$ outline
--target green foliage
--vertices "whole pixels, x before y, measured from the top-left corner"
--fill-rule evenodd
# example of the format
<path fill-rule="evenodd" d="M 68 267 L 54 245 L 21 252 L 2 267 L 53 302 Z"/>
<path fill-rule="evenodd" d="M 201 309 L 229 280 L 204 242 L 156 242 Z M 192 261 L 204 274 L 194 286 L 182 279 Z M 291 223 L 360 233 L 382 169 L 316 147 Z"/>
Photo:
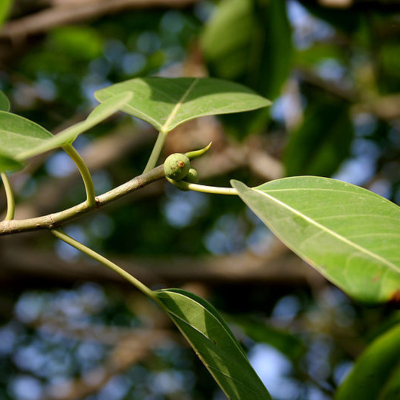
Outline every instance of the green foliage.
<path fill-rule="evenodd" d="M 295 131 L 290 134 L 289 140 L 286 146 L 283 160 L 286 170 L 287 176 L 300 175 L 316 175 L 329 177 L 336 171 L 342 161 L 349 157 L 351 144 L 353 140 L 353 125 L 349 113 L 349 105 L 344 102 L 331 102 L 323 103 L 321 102 L 311 106 L 306 110 L 303 124 Z"/>
<path fill-rule="evenodd" d="M 0 91 L 0 111 L 9 111 L 10 109 L 10 104 L 8 99 L 2 91 Z"/>
<path fill-rule="evenodd" d="M 107 118 L 121 108 L 132 96 L 128 93 L 122 93 L 113 97 L 93 110 L 86 120 L 70 127 L 55 136 L 37 124 L 17 115 L 0 111 L 1 122 L 0 123 L 0 142 L 4 151 L 16 160 L 20 161 L 56 148 L 61 147 L 74 141 L 78 135 L 86 131 Z"/>
<path fill-rule="evenodd" d="M 398 298 L 400 286 L 400 261 L 398 247 L 400 235 L 400 207 L 375 194 L 359 187 L 335 180 L 316 177 L 296 177 L 273 181 L 252 189 L 248 188 L 241 182 L 233 181 L 232 185 L 237 189 L 241 198 L 285 244 L 332 282 L 357 300 L 370 303 L 385 302 Z"/>
<path fill-rule="evenodd" d="M 353 369 L 339 388 L 335 396 L 335 400 L 344 400 L 358 398 L 368 400 L 392 400 L 400 398 L 400 326 L 399 324 L 376 339 L 365 351 L 359 358 L 355 364 Z"/>
<path fill-rule="evenodd" d="M 206 27 L 202 36 L 202 47 L 210 70 L 212 75 L 220 78 L 234 80 L 251 88 L 269 99 L 275 99 L 280 93 L 283 85 L 288 77 L 291 66 L 292 53 L 291 30 L 286 12 L 286 3 L 279 0 L 225 0 L 220 3 L 215 13 Z M 260 130 L 268 119 L 268 112 L 264 110 L 248 115 L 222 118 L 230 132 L 241 138 L 247 133 Z"/>
<path fill-rule="evenodd" d="M 214 307 L 199 297 L 187 291 L 176 289 L 167 289 L 153 292 L 176 325 L 189 342 L 198 355 L 225 393 L 229 399 L 242 400 L 252 399 L 257 400 L 266 400 L 271 398 L 268 392 L 248 361 L 246 355 L 229 328 Z"/>
<path fill-rule="evenodd" d="M 100 56 L 102 53 L 103 45 L 103 41 L 98 32 L 90 27 L 82 26 L 63 26 L 65 27 L 60 27 L 51 32 L 50 41 L 52 46 L 65 57 L 79 60 L 88 61 Z"/>
<path fill-rule="evenodd" d="M 186 121 L 202 116 L 246 111 L 268 106 L 271 103 L 244 86 L 234 83 L 211 78 L 179 78 L 173 79 L 153 77 L 154 78 L 139 78 L 110 86 L 95 93 L 96 98 L 100 101 L 105 101 L 111 97 L 122 92 L 133 92 L 133 97 L 122 110 L 149 123 L 158 130 L 165 133 L 169 132 L 177 126 Z"/>
<path fill-rule="evenodd" d="M 1 27 L 1 26 L 4 22 L 8 16 L 9 12 L 10 12 L 13 1 L 11 0 L 2 0 L 0 4 L 0 29 Z"/>

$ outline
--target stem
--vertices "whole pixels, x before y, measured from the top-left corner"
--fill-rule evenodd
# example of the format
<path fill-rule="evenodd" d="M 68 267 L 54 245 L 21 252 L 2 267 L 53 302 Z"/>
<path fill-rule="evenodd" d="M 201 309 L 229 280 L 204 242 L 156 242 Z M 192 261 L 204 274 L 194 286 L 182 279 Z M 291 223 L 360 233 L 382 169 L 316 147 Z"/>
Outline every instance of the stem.
<path fill-rule="evenodd" d="M 96 205 L 88 206 L 86 201 L 62 211 L 38 217 L 28 219 L 16 220 L 15 219 L 8 223 L 0 222 L 0 236 L 10 234 L 46 229 L 53 229 L 95 210 L 102 208 L 110 203 L 119 199 L 158 180 L 163 178 L 165 175 L 162 164 L 145 174 L 140 175 L 125 183 L 101 195 L 96 198 Z"/>
<path fill-rule="evenodd" d="M 87 201 L 86 199 L 86 203 L 88 207 L 94 206 L 96 202 L 95 195 L 95 191 L 94 186 L 90 172 L 86 164 L 79 154 L 72 145 L 73 144 L 69 144 L 62 147 L 65 151 L 75 163 L 82 177 L 85 186 Z"/>
<path fill-rule="evenodd" d="M 183 181 L 176 181 L 166 177 L 167 180 L 174 185 L 179 188 L 183 190 L 190 190 L 200 192 L 213 194 L 232 195 L 238 195 L 237 190 L 234 188 L 229 188 L 209 186 L 190 183 Z"/>
<path fill-rule="evenodd" d="M 157 138 L 156 142 L 154 146 L 151 154 L 144 171 L 142 172 L 145 173 L 154 168 L 157 164 L 157 162 L 160 156 L 162 148 L 165 142 L 167 136 L 167 132 L 160 131 Z"/>
<path fill-rule="evenodd" d="M 15 202 L 13 193 L 11 185 L 6 173 L 1 173 L 1 178 L 3 182 L 5 190 L 7 202 L 7 213 L 5 218 L 4 221 L 9 221 L 14 219 L 15 213 Z"/>
<path fill-rule="evenodd" d="M 120 267 L 101 255 L 72 238 L 65 233 L 59 229 L 54 229 L 50 231 L 50 232 L 59 239 L 70 245 L 80 251 L 104 265 L 117 273 L 129 282 L 144 294 L 157 302 L 158 302 L 153 293 L 151 289 L 146 286 L 127 272 Z"/>

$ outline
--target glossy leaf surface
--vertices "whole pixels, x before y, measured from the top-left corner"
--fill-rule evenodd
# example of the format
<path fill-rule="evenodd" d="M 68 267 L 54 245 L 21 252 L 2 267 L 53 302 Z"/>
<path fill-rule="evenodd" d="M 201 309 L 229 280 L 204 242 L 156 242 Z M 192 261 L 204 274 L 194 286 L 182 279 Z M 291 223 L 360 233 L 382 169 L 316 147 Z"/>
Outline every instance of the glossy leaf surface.
<path fill-rule="evenodd" d="M 65 145 L 74 141 L 78 135 L 86 131 L 107 118 L 122 107 L 131 96 L 130 94 L 122 93 L 97 106 L 91 113 L 85 121 L 76 124 L 54 136 L 42 127 L 35 123 L 17 115 L 4 112 L 0 112 L 0 145 L 2 150 L 6 154 L 15 159 L 20 161 L 42 153 Z"/>
<path fill-rule="evenodd" d="M 202 116 L 242 112 L 256 109 L 270 105 L 270 102 L 242 85 L 222 80 L 210 78 L 169 78 L 152 77 L 148 78 L 139 78 L 116 84 L 100 90 L 95 93 L 95 97 L 102 102 L 122 92 L 129 92 L 134 95 L 122 111 L 146 121 L 159 131 L 168 132 L 183 122 Z"/>
<path fill-rule="evenodd" d="M 336 393 L 335 400 L 359 399 L 368 400 L 391 400 L 400 398 L 400 325 L 397 325 L 374 341 L 359 358 L 355 364 L 352 370 Z"/>
<path fill-rule="evenodd" d="M 242 348 L 226 324 L 213 306 L 194 294 L 178 289 L 168 289 L 153 292 L 161 303 L 170 317 L 188 341 L 229 399 L 240 400 L 267 400 L 271 398 L 266 388 L 251 366 Z"/>
<path fill-rule="evenodd" d="M 0 91 L 0 111 L 9 111 L 10 109 L 10 104 L 8 99 L 2 91 Z"/>
<path fill-rule="evenodd" d="M 273 181 L 252 189 L 237 181 L 232 181 L 232 186 L 237 189 L 240 197 L 287 246 L 331 281 L 351 296 L 363 302 L 384 302 L 398 299 L 400 292 L 400 208 L 389 201 L 369 191 L 350 184 L 331 179 L 316 177 L 295 177 Z"/>

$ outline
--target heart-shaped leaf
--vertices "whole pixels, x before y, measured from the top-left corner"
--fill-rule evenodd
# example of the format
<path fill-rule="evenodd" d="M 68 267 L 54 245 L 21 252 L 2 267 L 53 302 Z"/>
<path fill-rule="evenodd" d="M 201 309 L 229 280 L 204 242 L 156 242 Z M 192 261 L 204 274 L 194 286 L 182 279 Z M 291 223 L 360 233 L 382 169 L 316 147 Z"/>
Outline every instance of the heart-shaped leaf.
<path fill-rule="evenodd" d="M 170 317 L 188 341 L 229 399 L 240 400 L 267 400 L 271 398 L 266 388 L 250 364 L 242 348 L 227 325 L 220 316 L 214 307 L 201 298 L 191 293 L 177 289 L 166 289 L 153 292 L 155 296 L 165 309 Z"/>
<path fill-rule="evenodd" d="M 347 293 L 360 301 L 374 303 L 400 299 L 400 208 L 393 203 L 365 189 L 332 179 L 316 177 L 295 177 L 273 181 L 252 189 L 237 181 L 232 181 L 232 186 L 236 188 L 240 197 L 286 245 L 323 275 Z"/>
<path fill-rule="evenodd" d="M 102 102 L 122 92 L 133 92 L 133 97 L 122 110 L 149 123 L 158 130 L 167 133 L 183 122 L 202 116 L 232 113 L 247 111 L 265 107 L 271 104 L 268 100 L 258 95 L 251 90 L 239 84 L 212 78 L 171 78 L 152 77 L 148 78 L 139 78 L 116 84 L 100 90 L 95 93 L 95 97 Z"/>
<path fill-rule="evenodd" d="M 3 153 L 9 157 L 17 161 L 21 161 L 28 158 L 65 145 L 73 142 L 77 136 L 91 128 L 107 118 L 122 107 L 132 96 L 128 93 L 122 93 L 117 96 L 112 97 L 108 101 L 101 104 L 94 109 L 85 121 L 76 124 L 59 133 L 55 136 L 39 125 L 20 116 L 6 112 L 0 110 L 0 148 Z"/>
<path fill-rule="evenodd" d="M 360 357 L 355 364 L 354 367 L 336 393 L 335 400 L 361 399 L 366 400 L 391 400 L 399 398 L 400 390 L 400 325 L 397 325 L 381 336 L 372 343 Z"/>
<path fill-rule="evenodd" d="M 10 109 L 10 104 L 8 99 L 2 91 L 0 91 L 0 111 L 9 111 Z"/>

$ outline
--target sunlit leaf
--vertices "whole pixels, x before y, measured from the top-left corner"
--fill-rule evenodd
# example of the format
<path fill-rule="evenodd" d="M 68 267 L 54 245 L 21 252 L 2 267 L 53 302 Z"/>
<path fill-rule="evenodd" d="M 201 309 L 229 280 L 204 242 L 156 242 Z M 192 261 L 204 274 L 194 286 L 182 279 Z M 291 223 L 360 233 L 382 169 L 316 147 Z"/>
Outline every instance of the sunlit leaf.
<path fill-rule="evenodd" d="M 189 342 L 199 357 L 230 400 L 267 400 L 271 398 L 266 388 L 251 366 L 244 352 L 228 327 L 213 306 L 194 294 L 178 289 L 168 289 L 153 292 L 161 303 L 170 317 Z"/>
<path fill-rule="evenodd" d="M 251 90 L 241 85 L 223 80 L 208 78 L 167 78 L 153 77 L 149 78 L 139 78 L 116 84 L 100 90 L 95 93 L 95 97 L 102 102 L 122 92 L 132 92 L 134 96 L 122 110 L 147 122 L 160 131 L 168 132 L 183 122 L 202 116 L 231 113 L 253 110 L 270 105 L 268 100 L 258 95 Z"/>
<path fill-rule="evenodd" d="M 397 325 L 374 341 L 359 358 L 355 364 L 354 367 L 336 393 L 335 400 L 361 399 L 366 400 L 391 400 L 400 398 L 400 325 Z"/>
<path fill-rule="evenodd" d="M 13 158 L 20 161 L 56 148 L 61 147 L 74 141 L 78 135 L 86 131 L 107 118 L 122 107 L 132 96 L 126 93 L 121 93 L 120 95 L 112 97 L 106 102 L 96 107 L 85 121 L 76 124 L 54 136 L 42 127 L 35 123 L 17 115 L 4 112 L 0 112 L 0 145 L 2 150 Z"/>
<path fill-rule="evenodd" d="M 384 302 L 398 299 L 400 294 L 400 208 L 393 203 L 371 192 L 356 186 L 331 179 L 316 177 L 295 177 L 273 181 L 252 189 L 237 181 L 232 181 L 232 185 L 237 189 L 240 197 L 286 245 L 328 279 L 354 298 L 364 302 Z"/>
<path fill-rule="evenodd" d="M 2 91 L 0 91 L 0 111 L 9 111 L 10 109 L 10 104 L 8 99 Z"/>

